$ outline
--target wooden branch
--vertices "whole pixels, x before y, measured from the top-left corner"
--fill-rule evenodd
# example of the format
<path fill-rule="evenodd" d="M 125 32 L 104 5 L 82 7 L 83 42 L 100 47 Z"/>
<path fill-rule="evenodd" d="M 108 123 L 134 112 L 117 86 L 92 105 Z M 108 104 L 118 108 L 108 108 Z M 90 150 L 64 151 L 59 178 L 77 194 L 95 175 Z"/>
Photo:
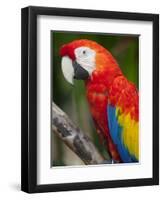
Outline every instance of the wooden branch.
<path fill-rule="evenodd" d="M 82 132 L 70 119 L 54 102 L 52 105 L 52 129 L 58 136 L 72 151 L 76 153 L 85 164 L 98 164 L 105 163 L 105 159 L 103 157 L 98 151 L 87 135 Z"/>

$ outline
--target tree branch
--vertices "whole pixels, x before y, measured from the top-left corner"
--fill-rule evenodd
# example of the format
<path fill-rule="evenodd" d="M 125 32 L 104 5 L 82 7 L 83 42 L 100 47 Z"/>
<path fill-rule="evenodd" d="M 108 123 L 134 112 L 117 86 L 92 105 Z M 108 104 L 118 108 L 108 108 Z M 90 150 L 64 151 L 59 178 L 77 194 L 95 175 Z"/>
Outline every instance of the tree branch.
<path fill-rule="evenodd" d="M 52 129 L 57 135 L 72 151 L 76 153 L 85 164 L 98 164 L 105 163 L 105 159 L 103 157 L 98 151 L 87 135 L 84 134 L 69 118 L 55 103 L 52 103 Z"/>

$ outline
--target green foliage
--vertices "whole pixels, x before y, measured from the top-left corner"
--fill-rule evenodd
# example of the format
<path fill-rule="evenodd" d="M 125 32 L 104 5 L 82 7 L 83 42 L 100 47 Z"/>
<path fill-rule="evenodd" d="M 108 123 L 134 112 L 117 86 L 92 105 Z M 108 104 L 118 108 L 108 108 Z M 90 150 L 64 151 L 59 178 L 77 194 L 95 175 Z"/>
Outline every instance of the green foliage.
<path fill-rule="evenodd" d="M 68 32 L 60 32 L 52 32 L 51 43 L 52 41 L 52 53 L 51 57 L 52 61 L 52 94 L 54 102 L 64 110 L 77 125 L 91 137 L 94 143 L 102 154 L 107 157 L 106 151 L 99 141 L 92 119 L 90 115 L 89 109 L 85 95 L 85 87 L 83 81 L 75 80 L 74 86 L 70 85 L 64 78 L 61 71 L 61 58 L 59 54 L 59 51 L 62 45 L 70 42 L 74 40 L 83 39 L 88 39 L 93 40 L 100 44 L 110 51 L 117 61 L 125 76 L 131 81 L 138 87 L 139 77 L 138 68 L 139 61 L 138 56 L 139 44 L 139 40 L 138 36 L 133 35 L 101 34 L 88 33 Z M 52 162 L 55 166 L 58 165 L 73 165 L 73 161 L 71 160 L 71 156 L 65 158 L 64 146 L 63 142 L 58 142 L 57 138 L 54 138 L 55 142 L 52 141 L 52 146 L 56 145 L 55 151 L 52 156 Z M 57 160 L 53 159 L 57 158 Z"/>

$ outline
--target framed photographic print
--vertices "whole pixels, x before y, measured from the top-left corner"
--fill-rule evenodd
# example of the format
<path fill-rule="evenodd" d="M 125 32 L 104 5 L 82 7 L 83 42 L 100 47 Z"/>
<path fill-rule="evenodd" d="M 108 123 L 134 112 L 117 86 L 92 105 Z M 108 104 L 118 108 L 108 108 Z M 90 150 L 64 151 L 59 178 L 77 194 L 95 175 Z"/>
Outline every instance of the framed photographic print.
<path fill-rule="evenodd" d="M 159 16 L 155 14 L 133 13 L 105 11 L 41 7 L 30 6 L 22 9 L 22 119 L 22 150 L 21 163 L 22 190 L 29 193 L 89 189 L 154 185 L 159 185 Z"/>

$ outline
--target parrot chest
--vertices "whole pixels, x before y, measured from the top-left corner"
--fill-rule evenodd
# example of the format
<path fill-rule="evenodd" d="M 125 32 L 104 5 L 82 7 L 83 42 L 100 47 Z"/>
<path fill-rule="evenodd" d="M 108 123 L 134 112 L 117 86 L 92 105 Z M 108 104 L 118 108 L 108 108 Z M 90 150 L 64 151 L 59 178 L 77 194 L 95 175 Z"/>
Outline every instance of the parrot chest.
<path fill-rule="evenodd" d="M 87 97 L 89 104 L 90 109 L 92 116 L 95 121 L 95 122 L 106 137 L 108 134 L 108 130 L 107 115 L 107 111 L 108 97 L 108 92 L 107 88 L 103 85 L 97 84 L 93 84 L 87 88 Z"/>
<path fill-rule="evenodd" d="M 101 84 L 89 84 L 91 85 L 87 85 L 87 97 L 89 104 L 90 110 L 96 126 L 98 134 L 103 137 L 99 137 L 102 138 L 107 142 L 107 144 L 108 152 L 111 153 L 112 157 L 118 162 L 122 161 L 121 160 L 118 153 L 115 145 L 114 145 L 110 135 L 108 124 L 107 113 L 107 107 L 109 102 L 110 104 L 109 95 L 109 91 L 107 87 L 105 85 Z"/>

